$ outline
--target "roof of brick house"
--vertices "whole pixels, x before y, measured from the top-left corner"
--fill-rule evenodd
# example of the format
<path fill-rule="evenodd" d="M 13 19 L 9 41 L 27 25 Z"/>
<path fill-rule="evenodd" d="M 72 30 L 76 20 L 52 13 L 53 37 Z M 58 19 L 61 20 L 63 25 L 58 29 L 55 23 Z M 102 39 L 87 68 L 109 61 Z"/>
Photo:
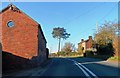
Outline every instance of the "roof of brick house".
<path fill-rule="evenodd" d="M 47 42 L 44 35 L 40 24 L 34 20 L 22 11 L 14 5 L 13 4 L 9 4 L 9 5 L 0 11 L 0 15 L 1 14 L 7 10 L 10 9 L 16 12 L 21 13 L 22 13 L 26 16 L 31 20 L 32 20 L 33 23 L 37 26 L 39 26 L 41 32 L 43 37 L 46 42 L 47 44 Z"/>
<path fill-rule="evenodd" d="M 86 40 L 82 39 L 81 40 L 80 44 L 79 42 L 78 45 L 83 43 L 84 42 L 88 42 L 91 38 L 92 40 L 92 36 L 89 36 L 89 39 Z"/>

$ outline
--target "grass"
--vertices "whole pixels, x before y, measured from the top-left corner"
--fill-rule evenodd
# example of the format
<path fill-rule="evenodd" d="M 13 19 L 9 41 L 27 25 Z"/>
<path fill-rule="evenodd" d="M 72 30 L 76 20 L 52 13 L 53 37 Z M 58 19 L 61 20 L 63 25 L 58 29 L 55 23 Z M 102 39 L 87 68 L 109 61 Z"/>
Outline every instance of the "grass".
<path fill-rule="evenodd" d="M 68 58 L 72 58 L 81 57 L 81 55 L 77 55 L 73 56 L 74 55 L 70 56 L 60 56 L 63 57 Z"/>
<path fill-rule="evenodd" d="M 117 57 L 116 56 L 108 58 L 108 60 L 116 61 L 120 61 L 120 57 Z"/>
<path fill-rule="evenodd" d="M 94 55 L 90 56 L 86 56 L 89 57 L 97 59 L 107 60 L 109 57 L 109 55 Z"/>
<path fill-rule="evenodd" d="M 105 55 L 96 55 L 92 56 L 86 56 L 92 58 L 105 60 L 114 61 L 120 61 L 120 57 L 113 56 Z"/>
<path fill-rule="evenodd" d="M 61 58 L 59 57 L 64 58 L 71 58 L 82 57 L 82 55 L 70 55 L 72 56 L 69 55 L 67 56 L 50 56 L 50 58 L 54 57 L 55 58 Z"/>

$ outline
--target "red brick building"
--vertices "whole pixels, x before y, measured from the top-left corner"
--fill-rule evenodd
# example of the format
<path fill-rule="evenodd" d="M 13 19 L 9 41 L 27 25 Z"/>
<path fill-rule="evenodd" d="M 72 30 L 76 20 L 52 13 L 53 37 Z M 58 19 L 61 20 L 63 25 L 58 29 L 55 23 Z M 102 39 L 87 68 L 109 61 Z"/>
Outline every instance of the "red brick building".
<path fill-rule="evenodd" d="M 87 40 L 81 39 L 81 41 L 82 42 L 78 43 L 78 52 L 83 51 L 84 52 L 88 50 L 93 51 L 93 50 L 96 51 L 95 43 L 93 39 L 92 40 L 92 36 L 89 36 L 89 38 Z"/>
<path fill-rule="evenodd" d="M 22 58 L 30 60 L 31 59 L 34 57 L 39 57 L 43 60 L 42 61 L 46 60 L 46 43 L 47 43 L 42 30 L 40 24 L 35 21 L 19 9 L 15 6 L 12 4 L 9 5 L 0 12 L 0 18 L 2 18 L 2 22 L 1 20 L 0 23 L 2 23 L 2 27 L 0 27 L 1 28 L 0 32 L 2 32 L 0 39 L 2 43 L 2 51 L 13 55 Z"/>

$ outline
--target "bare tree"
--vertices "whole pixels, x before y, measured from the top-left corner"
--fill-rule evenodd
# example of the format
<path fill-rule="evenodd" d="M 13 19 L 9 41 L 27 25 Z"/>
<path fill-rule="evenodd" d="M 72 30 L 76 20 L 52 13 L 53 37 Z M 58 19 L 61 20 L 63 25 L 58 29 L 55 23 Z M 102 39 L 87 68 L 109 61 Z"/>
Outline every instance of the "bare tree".
<path fill-rule="evenodd" d="M 67 41 L 62 49 L 63 52 L 70 52 L 75 51 L 75 45 L 72 43 L 68 42 Z"/>
<path fill-rule="evenodd" d="M 105 22 L 100 28 L 99 26 L 98 32 L 94 34 L 95 40 L 99 47 L 98 49 L 102 51 L 100 52 L 104 53 L 106 50 L 107 54 L 109 52 L 110 54 L 110 51 L 113 55 L 114 53 L 113 54 L 115 47 L 113 46 L 118 45 L 113 41 L 117 41 L 115 39 L 117 35 L 116 32 L 118 29 L 118 25 L 115 23 L 109 22 Z"/>
<path fill-rule="evenodd" d="M 115 26 L 112 26 L 114 25 L 110 22 L 104 22 L 106 23 L 102 25 L 104 26 L 99 27 L 99 29 L 98 33 L 96 33 L 94 34 L 95 40 L 99 45 L 106 45 L 108 43 L 112 43 L 113 40 L 115 36 Z"/>

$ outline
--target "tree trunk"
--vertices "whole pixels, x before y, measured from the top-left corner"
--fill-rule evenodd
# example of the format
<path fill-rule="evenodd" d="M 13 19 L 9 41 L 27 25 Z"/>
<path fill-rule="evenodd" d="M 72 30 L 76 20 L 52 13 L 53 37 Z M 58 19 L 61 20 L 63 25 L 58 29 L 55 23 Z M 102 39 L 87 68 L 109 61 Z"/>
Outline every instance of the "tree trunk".
<path fill-rule="evenodd" d="M 59 53 L 60 51 L 60 44 L 61 38 L 59 38 L 58 50 Z"/>

